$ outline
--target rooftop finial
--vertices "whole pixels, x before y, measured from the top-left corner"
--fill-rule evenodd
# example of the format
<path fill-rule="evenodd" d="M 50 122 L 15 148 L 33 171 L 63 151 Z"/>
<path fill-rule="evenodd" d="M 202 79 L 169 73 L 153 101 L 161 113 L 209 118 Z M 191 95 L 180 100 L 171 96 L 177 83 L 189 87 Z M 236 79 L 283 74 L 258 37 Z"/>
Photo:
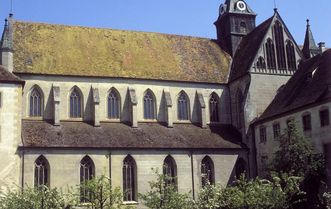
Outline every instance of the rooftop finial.
<path fill-rule="evenodd" d="M 311 26 L 310 25 L 310 20 L 308 19 L 306 20 L 307 24 L 307 27 Z"/>
<path fill-rule="evenodd" d="M 276 13 L 278 9 L 277 10 L 277 5 L 276 0 L 274 0 L 274 12 Z"/>
<path fill-rule="evenodd" d="M 278 12 L 278 8 L 274 8 L 274 12 L 277 13 Z"/>
<path fill-rule="evenodd" d="M 8 21 L 6 17 L 5 22 L 5 27 L 8 26 Z"/>
<path fill-rule="evenodd" d="M 13 13 L 9 13 L 9 18 L 12 18 L 13 17 Z"/>

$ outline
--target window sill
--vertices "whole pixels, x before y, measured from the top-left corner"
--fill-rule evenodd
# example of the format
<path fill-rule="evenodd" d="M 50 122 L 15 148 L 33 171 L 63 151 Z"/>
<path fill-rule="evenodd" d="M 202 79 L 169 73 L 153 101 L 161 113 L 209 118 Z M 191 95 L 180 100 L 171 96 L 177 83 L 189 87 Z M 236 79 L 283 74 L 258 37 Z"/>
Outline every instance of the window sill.
<path fill-rule="evenodd" d="M 106 119 L 104 120 L 100 120 L 100 122 L 109 123 L 119 123 L 122 121 L 119 119 Z"/>
<path fill-rule="evenodd" d="M 80 122 L 84 121 L 83 118 L 67 118 L 69 119 L 62 120 L 60 121 L 69 122 Z"/>
<path fill-rule="evenodd" d="M 137 121 L 140 123 L 157 123 L 158 122 L 155 118 L 154 120 L 152 119 L 145 119 L 141 121 Z"/>
<path fill-rule="evenodd" d="M 174 124 L 189 124 L 193 123 L 189 120 L 177 120 L 179 121 L 175 121 Z"/>
<path fill-rule="evenodd" d="M 43 119 L 43 117 L 26 117 L 22 119 L 27 120 L 33 120 L 42 121 Z"/>
<path fill-rule="evenodd" d="M 136 201 L 123 201 L 123 204 L 126 205 L 137 205 L 140 203 Z"/>

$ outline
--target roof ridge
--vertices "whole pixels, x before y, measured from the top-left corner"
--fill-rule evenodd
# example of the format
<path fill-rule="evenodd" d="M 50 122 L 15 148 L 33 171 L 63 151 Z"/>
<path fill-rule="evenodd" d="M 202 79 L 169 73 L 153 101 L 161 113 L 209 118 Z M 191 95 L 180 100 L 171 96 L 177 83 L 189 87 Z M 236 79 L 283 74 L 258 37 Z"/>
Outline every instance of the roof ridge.
<path fill-rule="evenodd" d="M 108 28 L 104 27 L 95 27 L 91 26 L 75 25 L 68 25 L 59 23 L 55 23 L 37 22 L 20 20 L 16 20 L 16 19 L 13 21 L 15 25 L 15 23 L 30 24 L 50 26 L 53 26 L 65 27 L 76 28 L 87 29 L 104 30 L 115 31 L 124 32 L 137 33 L 154 34 L 166 36 L 181 37 L 191 38 L 195 39 L 210 40 L 217 40 L 215 39 L 206 37 L 202 37 L 189 35 L 173 34 L 167 33 L 158 32 L 146 31 L 132 30 Z"/>

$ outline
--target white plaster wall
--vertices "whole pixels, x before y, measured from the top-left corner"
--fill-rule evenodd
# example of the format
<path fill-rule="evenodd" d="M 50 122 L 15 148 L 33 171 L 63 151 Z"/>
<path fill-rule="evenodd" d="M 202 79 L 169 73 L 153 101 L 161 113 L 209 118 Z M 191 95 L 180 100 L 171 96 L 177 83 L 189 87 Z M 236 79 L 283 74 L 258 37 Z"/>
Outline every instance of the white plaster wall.
<path fill-rule="evenodd" d="M 0 166 L 0 191 L 11 185 L 19 185 L 19 176 L 20 162 L 19 157 L 16 153 L 18 145 L 21 141 L 21 108 L 22 88 L 20 85 L 10 84 L 0 84 L 1 101 L 0 114 L 0 159 L 1 157 Z"/>
<path fill-rule="evenodd" d="M 68 185 L 74 187 L 79 184 L 80 178 L 79 164 L 82 158 L 87 155 L 94 161 L 97 176 L 104 174 L 107 176 L 110 174 L 113 186 L 122 188 L 123 182 L 122 170 L 124 158 L 129 154 L 133 157 L 136 162 L 137 168 L 137 185 L 138 193 L 146 193 L 149 189 L 149 181 L 155 180 L 156 176 L 152 169 L 158 169 L 162 174 L 162 168 L 164 160 L 168 155 L 172 156 L 177 164 L 178 188 L 179 192 L 189 192 L 193 195 L 193 182 L 194 180 L 194 192 L 196 199 L 201 186 L 201 162 L 204 157 L 208 155 L 213 161 L 215 169 L 215 183 L 225 186 L 233 180 L 235 164 L 238 157 L 245 157 L 247 153 L 243 150 L 233 151 L 193 151 L 193 152 L 182 150 L 123 150 L 88 150 L 84 151 L 80 150 L 35 150 L 25 151 L 24 160 L 24 180 L 27 185 L 34 186 L 34 162 L 41 154 L 49 161 L 50 169 L 50 185 L 52 188 L 56 187 L 65 189 Z M 193 164 L 193 181 L 192 176 L 191 155 Z M 144 208 L 141 204 L 138 208 Z M 109 174 L 109 165 L 111 166 Z"/>
<path fill-rule="evenodd" d="M 76 85 L 82 91 L 84 103 L 84 120 L 92 120 L 92 109 L 91 86 L 98 88 L 100 97 L 99 114 L 100 121 L 108 121 L 107 116 L 107 98 L 109 90 L 113 87 L 117 89 L 121 97 L 121 121 L 130 121 L 130 114 L 128 102 L 128 87 L 135 87 L 138 102 L 137 106 L 138 112 L 138 122 L 144 122 L 143 113 L 143 97 L 144 93 L 147 89 L 151 89 L 156 98 L 156 105 L 157 121 L 166 122 L 165 109 L 165 102 L 162 98 L 163 90 L 169 90 L 171 96 L 173 107 L 173 113 L 174 122 L 182 122 L 177 120 L 177 98 L 182 89 L 188 95 L 190 102 L 190 114 L 191 122 L 195 123 L 199 122 L 199 115 L 198 104 L 195 92 L 199 91 L 203 94 L 208 114 L 207 123 L 209 123 L 209 98 L 212 92 L 216 93 L 220 99 L 219 101 L 220 123 L 227 124 L 230 120 L 229 94 L 226 86 L 221 84 L 206 84 L 163 81 L 124 79 L 98 78 L 90 78 L 68 77 L 20 75 L 20 77 L 26 81 L 23 97 L 23 118 L 28 118 L 29 112 L 29 102 L 28 98 L 31 88 L 36 84 L 42 89 L 44 96 L 44 119 L 52 119 L 53 115 L 52 98 L 50 97 L 53 83 L 60 86 L 60 95 L 61 99 L 60 106 L 60 120 L 70 120 L 68 107 L 70 90 Z"/>
<path fill-rule="evenodd" d="M 323 108 L 328 108 L 331 112 L 331 102 L 326 103 L 312 107 L 306 108 L 302 110 L 289 114 L 283 116 L 263 123 L 255 126 L 255 130 L 257 153 L 257 161 L 259 172 L 263 172 L 261 166 L 261 156 L 268 156 L 268 159 L 271 160 L 275 151 L 277 151 L 279 145 L 278 141 L 274 139 L 273 132 L 273 124 L 280 123 L 281 129 L 283 132 L 287 127 L 287 123 L 286 123 L 289 118 L 294 118 L 297 127 L 299 131 L 303 133 L 307 138 L 311 140 L 316 149 L 320 152 L 323 152 L 323 148 L 325 144 L 331 144 L 331 125 L 323 127 L 321 127 L 320 122 L 320 118 L 319 111 Z M 302 115 L 306 113 L 310 113 L 311 117 L 312 131 L 303 131 Z M 266 127 L 267 135 L 267 139 L 266 143 L 260 143 L 260 127 L 262 126 Z"/>

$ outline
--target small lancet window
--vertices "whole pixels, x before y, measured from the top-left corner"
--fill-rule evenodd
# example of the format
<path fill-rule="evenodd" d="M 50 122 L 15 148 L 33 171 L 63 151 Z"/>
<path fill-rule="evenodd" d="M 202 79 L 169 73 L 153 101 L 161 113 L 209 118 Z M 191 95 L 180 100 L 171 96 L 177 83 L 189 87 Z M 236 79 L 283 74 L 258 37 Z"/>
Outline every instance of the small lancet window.
<path fill-rule="evenodd" d="M 73 118 L 78 118 L 82 117 L 82 98 L 80 92 L 77 87 L 76 88 L 75 86 L 70 95 L 70 102 L 69 100 L 70 106 L 70 117 Z"/>
<path fill-rule="evenodd" d="M 247 27 L 245 22 L 241 22 L 240 25 L 240 33 L 246 33 L 247 31 Z"/>
<path fill-rule="evenodd" d="M 284 43 L 283 28 L 280 22 L 278 21 L 277 20 L 274 26 L 274 30 L 275 38 L 276 45 L 277 57 L 278 68 L 281 70 L 286 70 L 286 66 L 285 51 Z"/>
<path fill-rule="evenodd" d="M 40 91 L 37 87 L 34 87 L 30 94 L 29 101 L 30 99 L 30 117 L 40 117 L 42 116 L 43 108 L 43 99 L 42 95 Z"/>
<path fill-rule="evenodd" d="M 80 199 L 82 203 L 86 203 L 89 202 L 90 196 L 92 195 L 88 188 L 86 187 L 86 183 L 91 180 L 95 175 L 95 167 L 93 162 L 91 158 L 87 156 L 86 156 L 81 160 L 80 165 L 80 182 L 81 186 L 80 191 Z"/>
<path fill-rule="evenodd" d="M 177 172 L 177 167 L 175 161 L 171 156 L 167 156 L 164 161 L 163 168 L 163 173 L 165 177 L 165 181 L 166 185 L 171 185 L 169 184 L 176 186 L 177 182 L 176 180 Z"/>
<path fill-rule="evenodd" d="M 205 156 L 207 157 L 204 157 L 201 163 L 201 182 L 203 187 L 209 183 L 210 184 L 214 184 L 214 174 L 215 176 L 214 169 L 214 165 L 212 160 L 209 156 Z"/>
<path fill-rule="evenodd" d="M 289 70 L 296 70 L 297 68 L 296 62 L 296 58 L 295 51 L 293 43 L 289 40 L 288 39 L 286 46 L 287 59 L 288 65 Z"/>
<path fill-rule="evenodd" d="M 156 109 L 155 105 L 156 107 L 155 97 L 153 93 L 149 90 L 147 90 L 144 96 L 144 119 L 152 120 L 156 118 L 155 115 L 156 115 L 155 111 Z"/>
<path fill-rule="evenodd" d="M 137 200 L 136 189 L 137 191 L 136 184 L 137 177 L 136 174 L 136 165 L 135 160 L 130 156 L 128 156 L 124 159 L 123 164 L 123 197 L 124 201 L 135 201 Z"/>
<path fill-rule="evenodd" d="M 39 156 L 35 162 L 35 167 L 34 184 L 35 188 L 42 188 L 40 187 L 45 186 L 49 187 L 49 176 L 50 172 L 49 171 L 50 169 L 49 164 L 47 160 L 44 156 Z"/>
<path fill-rule="evenodd" d="M 112 89 L 109 94 L 108 97 L 108 118 L 111 119 L 119 119 L 120 117 L 120 97 L 118 93 L 115 89 Z"/>
<path fill-rule="evenodd" d="M 256 65 L 257 69 L 262 70 L 266 69 L 266 65 L 265 60 L 262 56 L 260 56 L 257 61 Z"/>
<path fill-rule="evenodd" d="M 214 93 L 213 93 L 210 98 L 209 103 L 210 119 L 211 122 L 219 122 L 219 108 L 218 103 L 219 105 L 218 100 L 219 102 L 218 96 Z"/>
<path fill-rule="evenodd" d="M 266 47 L 267 61 L 267 65 L 269 69 L 276 69 L 276 62 L 275 53 L 274 44 L 272 40 L 272 39 L 269 38 L 266 43 Z"/>
<path fill-rule="evenodd" d="M 178 116 L 178 120 L 189 120 L 189 104 L 187 95 L 183 92 L 181 92 L 178 98 L 177 105 Z"/>

